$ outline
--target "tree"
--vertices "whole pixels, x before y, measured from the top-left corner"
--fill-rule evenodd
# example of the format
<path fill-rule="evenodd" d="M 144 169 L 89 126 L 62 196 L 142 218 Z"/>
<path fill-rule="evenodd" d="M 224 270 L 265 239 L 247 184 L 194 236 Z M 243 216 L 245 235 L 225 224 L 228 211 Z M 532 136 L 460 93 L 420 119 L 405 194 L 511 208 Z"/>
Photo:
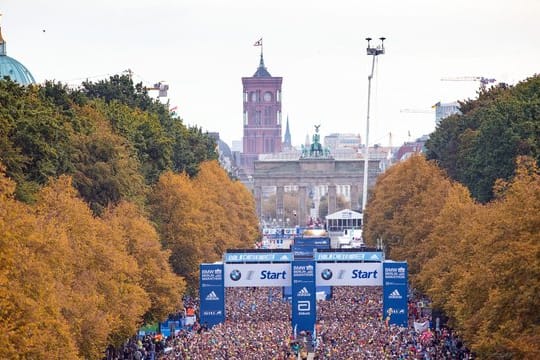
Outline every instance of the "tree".
<path fill-rule="evenodd" d="M 91 132 L 74 135 L 73 140 L 74 154 L 73 158 L 75 169 L 73 176 L 74 185 L 96 214 L 100 214 L 109 204 L 117 204 L 120 200 L 125 199 L 142 204 L 147 190 L 140 172 L 140 165 L 132 151 L 131 147 L 126 139 L 113 133 L 107 121 L 92 107 L 87 106 L 77 109 L 78 116 L 93 124 L 93 128 Z"/>
<path fill-rule="evenodd" d="M 15 183 L 5 177 L 5 169 L 0 165 L 0 357 L 4 359 L 30 358 L 37 359 L 57 358 L 70 359 L 78 358 L 75 343 L 59 307 L 59 299 L 54 287 L 55 277 L 54 269 L 49 262 L 60 260 L 54 239 L 49 238 L 47 233 L 42 231 L 36 218 L 26 206 L 14 199 Z"/>
<path fill-rule="evenodd" d="M 205 257 L 205 254 L 212 254 L 211 244 L 206 243 L 207 236 L 205 235 L 207 231 L 206 224 L 202 221 L 203 217 L 204 205 L 200 200 L 199 194 L 193 186 L 187 174 L 175 174 L 171 172 L 167 172 L 162 175 L 150 194 L 148 200 L 152 220 L 156 225 L 164 247 L 171 251 L 170 261 L 175 273 L 185 278 L 189 290 L 192 291 L 197 288 L 198 280 L 198 267 Z"/>
<path fill-rule="evenodd" d="M 229 248 L 241 248 L 252 247 L 258 236 L 258 224 L 253 199 L 242 184 L 237 181 L 232 181 L 217 161 L 207 161 L 202 163 L 198 174 L 193 180 L 193 184 L 205 206 L 203 214 L 203 221 L 207 228 L 208 243 L 213 245 L 213 254 L 205 261 L 213 261 L 221 258 L 223 253 Z"/>
<path fill-rule="evenodd" d="M 510 88 L 503 84 L 480 93 L 478 99 L 460 103 L 462 115 L 454 115 L 443 119 L 426 144 L 428 159 L 437 161 L 439 165 L 445 169 L 451 178 L 462 183 L 468 187 L 475 198 L 485 203 L 493 198 L 492 188 L 496 180 L 500 178 L 507 180 L 513 176 L 515 169 L 514 158 L 519 155 L 531 156 L 540 164 L 540 75 L 536 75 Z"/>
<path fill-rule="evenodd" d="M 100 219 L 94 217 L 86 203 L 79 199 L 69 177 L 63 176 L 42 189 L 34 210 L 41 228 L 53 242 L 54 248 L 61 255 L 53 257 L 50 265 L 54 270 L 55 281 L 52 287 L 57 294 L 62 294 L 58 298 L 59 308 L 70 329 L 71 336 L 77 345 L 79 356 L 90 359 L 99 359 L 108 342 L 119 344 L 137 330 L 142 321 L 142 317 L 151 305 L 146 293 L 140 285 L 140 272 L 136 261 L 125 252 L 121 233 Z"/>
<path fill-rule="evenodd" d="M 125 252 L 136 260 L 140 273 L 140 284 L 150 298 L 151 305 L 144 317 L 146 324 L 155 321 L 163 321 L 170 314 L 177 312 L 182 306 L 181 299 L 186 287 L 184 279 L 174 274 L 169 262 L 170 252 L 163 250 L 159 237 L 155 229 L 139 208 L 134 204 L 123 201 L 115 207 L 110 207 L 104 215 L 104 219 L 109 223 L 112 228 L 120 232 Z"/>
<path fill-rule="evenodd" d="M 319 218 L 321 219 L 325 219 L 328 214 L 328 195 L 325 195 L 321 197 L 319 205 Z M 338 193 L 336 200 L 336 211 L 339 211 L 347 208 L 347 207 L 350 203 L 343 195 L 339 194 Z"/>
<path fill-rule="evenodd" d="M 432 163 L 426 161 L 423 156 L 417 155 L 392 167 L 385 173 L 379 177 L 375 188 L 366 209 L 364 217 L 365 224 L 363 235 L 367 243 L 375 244 L 377 239 L 382 239 L 391 259 L 398 260 L 408 260 L 411 274 L 418 273 L 425 258 L 416 254 L 423 250 L 423 244 L 426 240 L 433 227 L 433 221 L 444 204 L 450 184 L 445 174 Z"/>

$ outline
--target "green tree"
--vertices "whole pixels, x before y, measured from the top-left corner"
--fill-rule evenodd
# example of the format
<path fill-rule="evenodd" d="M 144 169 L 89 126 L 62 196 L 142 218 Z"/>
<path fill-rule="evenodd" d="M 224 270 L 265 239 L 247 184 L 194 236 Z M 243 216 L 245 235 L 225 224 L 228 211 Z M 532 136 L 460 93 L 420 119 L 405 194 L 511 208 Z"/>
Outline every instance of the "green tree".
<path fill-rule="evenodd" d="M 124 198 L 141 204 L 143 203 L 146 190 L 144 180 L 139 170 L 140 165 L 133 152 L 128 141 L 124 138 L 113 133 L 106 119 L 92 107 L 85 106 L 76 110 L 79 117 L 88 119 L 93 125 L 93 130 L 86 134 L 78 134 L 73 136 L 73 145 L 75 149 L 73 158 L 75 169 L 73 176 L 74 185 L 96 214 L 100 214 L 109 204 L 115 204 Z"/>
<path fill-rule="evenodd" d="M 502 85 L 480 92 L 478 99 L 460 103 L 462 114 L 448 117 L 441 122 L 426 144 L 428 159 L 436 160 L 447 172 L 451 178 L 464 184 L 470 189 L 473 196 L 482 202 L 487 202 L 493 198 L 492 186 L 499 177 L 508 180 L 513 176 L 515 169 L 514 159 L 519 155 L 531 156 L 540 163 L 540 76 L 536 75 L 512 87 Z"/>

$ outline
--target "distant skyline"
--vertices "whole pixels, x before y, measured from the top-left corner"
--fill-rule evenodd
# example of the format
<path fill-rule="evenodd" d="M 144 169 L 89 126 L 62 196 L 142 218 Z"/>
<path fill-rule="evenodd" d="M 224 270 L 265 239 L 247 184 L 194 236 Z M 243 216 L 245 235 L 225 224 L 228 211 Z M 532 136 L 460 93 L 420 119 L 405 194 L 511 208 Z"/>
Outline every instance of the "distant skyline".
<path fill-rule="evenodd" d="M 259 48 L 252 45 L 263 37 L 265 64 L 271 75 L 283 77 L 283 136 L 288 115 L 293 145 L 298 146 L 314 133 L 314 125 L 319 124 L 321 137 L 334 133 L 365 134 L 368 77 L 372 58 L 366 54 L 366 37 L 375 38 L 371 45 L 378 45 L 380 36 L 385 36 L 386 54 L 379 56 L 372 87 L 372 108 L 370 124 L 370 144 L 388 145 L 391 132 L 394 146 L 432 132 L 435 128 L 435 113 L 426 114 L 436 102 L 451 102 L 475 97 L 480 83 L 472 81 L 440 81 L 447 77 L 481 76 L 512 84 L 538 73 L 540 68 L 540 0 L 488 0 L 440 2 L 431 0 L 383 0 L 374 2 L 305 0 L 287 1 L 236 0 L 227 2 L 203 0 L 108 1 L 102 0 L 25 0 L 4 0 L 0 6 L 2 33 L 7 43 L 7 54 L 23 63 L 39 82 L 54 80 L 74 85 L 86 79 L 95 81 L 131 69 L 134 81 L 149 86 L 163 80 L 169 85 L 169 101 L 187 125 L 200 126 L 204 131 L 217 132 L 226 143 L 242 139 L 242 77 L 254 75 L 259 62 Z"/>

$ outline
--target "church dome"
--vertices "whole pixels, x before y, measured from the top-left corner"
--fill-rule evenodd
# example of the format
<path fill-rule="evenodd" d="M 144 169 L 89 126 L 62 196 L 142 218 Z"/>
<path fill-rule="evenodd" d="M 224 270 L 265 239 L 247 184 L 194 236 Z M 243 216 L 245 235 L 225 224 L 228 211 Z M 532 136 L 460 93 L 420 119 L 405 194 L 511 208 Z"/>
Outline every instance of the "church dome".
<path fill-rule="evenodd" d="M 32 75 L 25 66 L 16 60 L 6 55 L 0 55 L 0 78 L 2 79 L 6 76 L 10 78 L 13 81 L 18 83 L 22 85 L 27 85 L 36 82 Z"/>
<path fill-rule="evenodd" d="M 18 61 L 6 55 L 6 41 L 2 38 L 1 29 L 0 27 L 0 79 L 2 79 L 6 76 L 10 78 L 13 81 L 18 83 L 22 85 L 28 85 L 36 82 L 34 78 L 27 68 Z"/>

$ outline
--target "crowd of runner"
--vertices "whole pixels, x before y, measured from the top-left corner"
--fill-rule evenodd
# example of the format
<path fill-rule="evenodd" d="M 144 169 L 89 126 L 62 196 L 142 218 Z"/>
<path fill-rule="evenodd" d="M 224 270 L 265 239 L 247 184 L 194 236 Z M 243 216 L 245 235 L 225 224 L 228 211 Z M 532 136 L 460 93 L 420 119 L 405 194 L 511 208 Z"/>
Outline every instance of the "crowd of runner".
<path fill-rule="evenodd" d="M 382 287 L 333 287 L 331 300 L 318 301 L 316 334 L 304 333 L 292 334 L 290 301 L 283 299 L 282 288 L 226 288 L 226 321 L 210 329 L 203 324 L 196 323 L 167 338 L 146 337 L 129 341 L 119 353 L 117 358 L 143 360 L 153 359 L 172 360 L 239 360 L 243 359 L 278 360 L 306 359 L 310 351 L 314 359 L 340 360 L 357 359 L 472 359 L 473 357 L 455 334 L 445 328 L 416 332 L 412 326 L 413 321 L 432 320 L 422 316 L 413 304 L 410 310 L 411 327 L 405 328 L 388 325 L 382 315 Z"/>

